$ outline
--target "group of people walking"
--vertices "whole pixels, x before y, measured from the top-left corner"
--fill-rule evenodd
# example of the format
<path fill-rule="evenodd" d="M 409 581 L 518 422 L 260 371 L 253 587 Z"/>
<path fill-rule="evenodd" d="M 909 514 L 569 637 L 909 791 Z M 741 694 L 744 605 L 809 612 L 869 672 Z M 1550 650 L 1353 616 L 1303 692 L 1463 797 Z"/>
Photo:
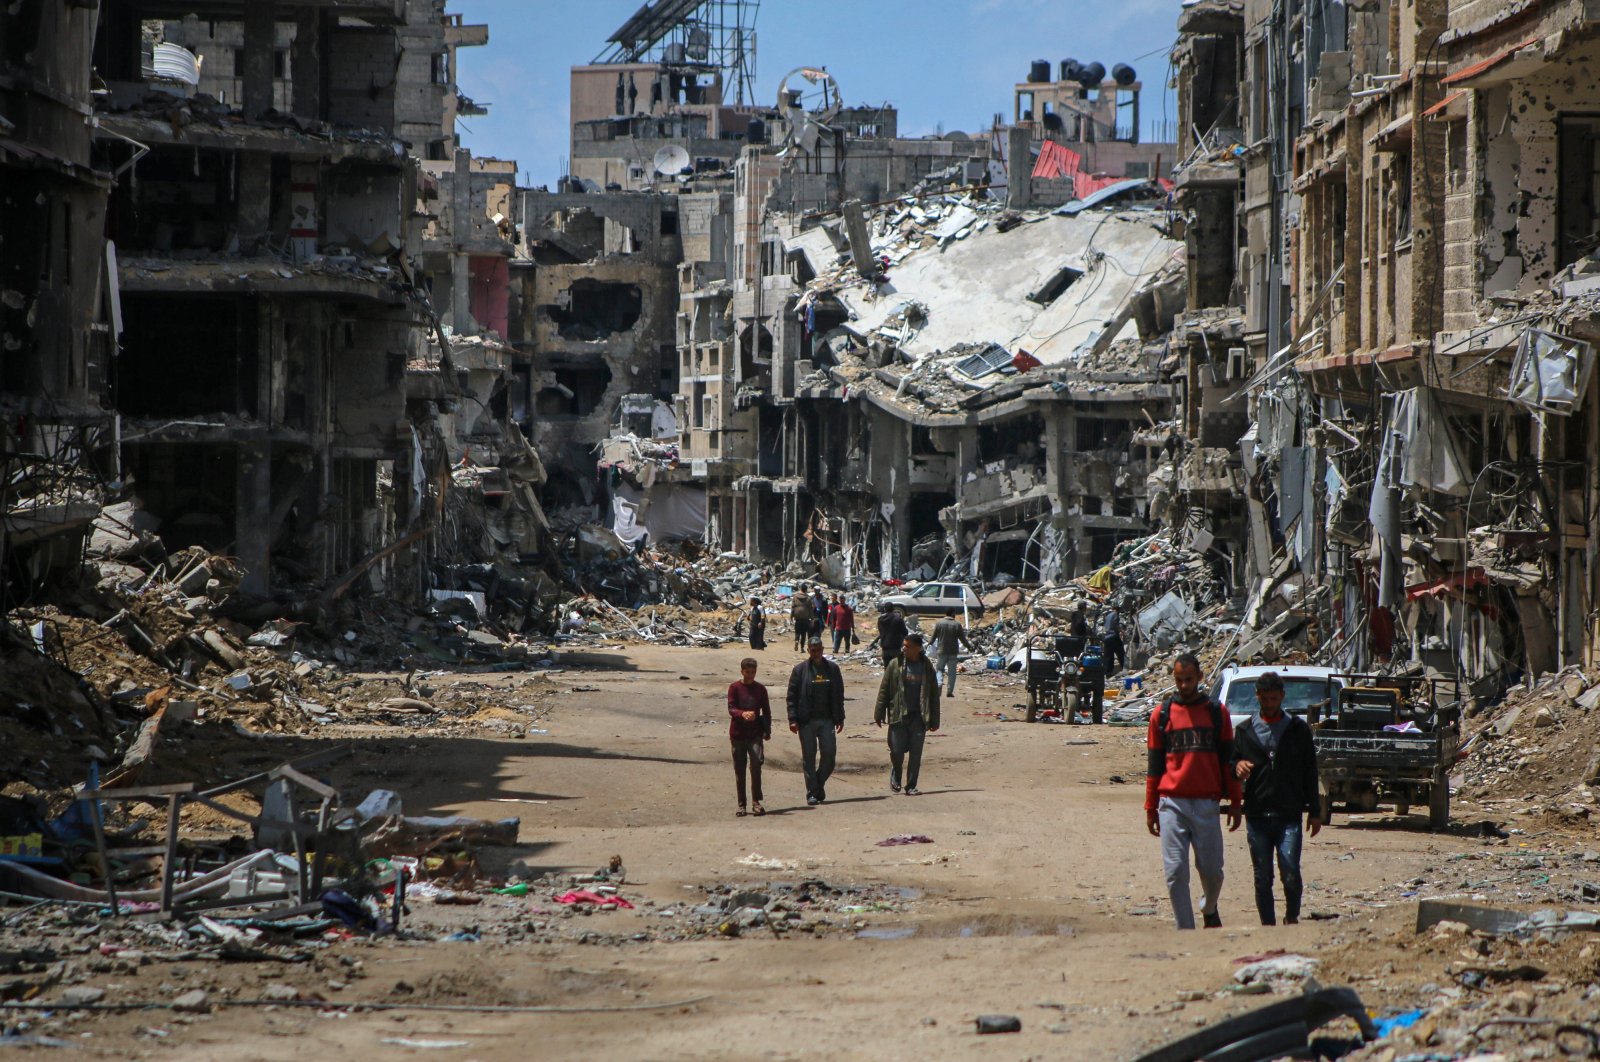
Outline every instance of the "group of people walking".
<path fill-rule="evenodd" d="M 958 647 L 968 643 L 966 632 L 951 610 L 933 629 L 938 658 L 927 657 L 923 635 L 907 631 L 900 618 L 897 641 L 885 641 L 881 622 L 879 640 L 884 650 L 885 669 L 874 705 L 874 724 L 885 729 L 890 763 L 890 791 L 917 796 L 926 735 L 940 728 L 941 684 L 954 696 Z M 800 740 L 807 805 L 814 807 L 826 801 L 826 787 L 835 767 L 838 735 L 844 728 L 844 680 L 838 664 L 827 656 L 821 630 L 832 629 L 836 647 L 841 644 L 840 631 L 853 637 L 854 615 L 837 594 L 824 613 L 826 625 L 811 632 L 805 642 L 807 656 L 789 672 L 785 701 L 789 728 Z M 727 699 L 739 816 L 764 814 L 761 773 L 765 742 L 772 734 L 771 708 L 767 688 L 756 680 L 758 661 L 749 656 L 741 661 L 741 678 L 728 687 Z M 758 640 L 752 626 L 752 646 Z"/>
<path fill-rule="evenodd" d="M 1306 720 L 1283 711 L 1284 682 L 1275 672 L 1256 679 L 1257 714 L 1235 734 L 1227 708 L 1203 690 L 1201 663 L 1191 654 L 1181 654 L 1173 664 L 1174 693 L 1151 716 L 1147 736 L 1146 826 L 1160 840 L 1165 879 L 1175 921 L 1180 930 L 1196 927 L 1189 879 L 1191 858 L 1202 889 L 1201 924 L 1219 928 L 1224 859 L 1223 815 L 1231 832 L 1246 825 L 1258 914 L 1263 925 L 1277 924 L 1273 879 L 1282 883 L 1285 924 L 1299 922 L 1303 891 L 1300 863 L 1304 836 L 1319 833 L 1316 752 Z M 922 634 L 909 631 L 897 609 L 880 616 L 878 640 L 885 667 L 875 700 L 873 722 L 886 730 L 891 792 L 918 796 L 926 735 L 940 731 L 941 701 L 954 696 L 959 648 L 971 645 L 952 609 L 932 628 L 934 657 L 930 659 Z M 789 672 L 785 701 L 789 728 L 800 740 L 807 806 L 824 804 L 845 719 L 843 674 L 826 654 L 822 631 L 833 630 L 836 652 L 841 628 L 853 638 L 854 616 L 838 594 L 831 603 L 822 592 L 806 597 L 806 657 Z M 757 659 L 741 660 L 741 678 L 729 686 L 727 697 L 739 816 L 764 814 L 761 770 L 773 727 L 767 688 L 756 680 Z M 762 649 L 761 628 L 752 624 L 751 646 Z M 799 593 L 792 614 L 800 624 Z M 1120 633 L 1113 618 L 1108 635 Z"/>
<path fill-rule="evenodd" d="M 801 585 L 790 598 L 790 612 L 795 651 L 804 650 L 812 636 L 822 637 L 831 633 L 833 653 L 852 645 L 856 639 L 854 609 L 839 592 L 830 596 L 819 587 L 811 588 Z M 749 644 L 751 649 L 762 650 L 767 648 L 766 639 L 767 611 L 761 597 L 751 597 L 746 615 L 749 625 Z"/>

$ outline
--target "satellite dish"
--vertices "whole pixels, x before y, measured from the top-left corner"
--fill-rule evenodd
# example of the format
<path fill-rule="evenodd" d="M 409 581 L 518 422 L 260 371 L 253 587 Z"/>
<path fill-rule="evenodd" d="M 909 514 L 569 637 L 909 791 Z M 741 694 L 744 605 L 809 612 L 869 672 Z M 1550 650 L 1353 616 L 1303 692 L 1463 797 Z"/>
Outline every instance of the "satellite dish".
<path fill-rule="evenodd" d="M 807 154 L 813 151 L 821 133 L 842 109 L 842 96 L 836 79 L 822 67 L 799 67 L 785 76 L 779 87 L 777 110 L 785 117 L 787 125 L 784 140 L 784 150 L 797 146 Z"/>
<path fill-rule="evenodd" d="M 686 149 L 679 145 L 669 144 L 659 149 L 654 156 L 653 167 L 657 174 L 665 176 L 676 176 L 691 166 L 691 159 Z"/>

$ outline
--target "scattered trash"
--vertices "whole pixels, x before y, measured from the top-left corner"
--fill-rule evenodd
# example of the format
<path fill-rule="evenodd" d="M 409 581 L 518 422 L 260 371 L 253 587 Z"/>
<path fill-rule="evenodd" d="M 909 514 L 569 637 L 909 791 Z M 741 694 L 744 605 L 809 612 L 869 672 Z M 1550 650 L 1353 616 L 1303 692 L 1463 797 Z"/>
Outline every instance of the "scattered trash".
<path fill-rule="evenodd" d="M 1314 975 L 1318 963 L 1317 959 L 1300 955 L 1284 955 L 1247 964 L 1234 971 L 1233 979 L 1237 984 L 1244 985 L 1261 982 L 1273 984 L 1294 983 L 1302 982 Z"/>
<path fill-rule="evenodd" d="M 1010 1015 L 992 1014 L 978 1016 L 975 1020 L 977 1034 L 981 1035 L 1011 1033 L 1021 1032 L 1022 1024 L 1019 1017 Z"/>
<path fill-rule="evenodd" d="M 915 844 L 928 844 L 935 843 L 932 838 L 922 835 L 896 835 L 876 842 L 876 846 L 882 847 L 910 845 Z"/>

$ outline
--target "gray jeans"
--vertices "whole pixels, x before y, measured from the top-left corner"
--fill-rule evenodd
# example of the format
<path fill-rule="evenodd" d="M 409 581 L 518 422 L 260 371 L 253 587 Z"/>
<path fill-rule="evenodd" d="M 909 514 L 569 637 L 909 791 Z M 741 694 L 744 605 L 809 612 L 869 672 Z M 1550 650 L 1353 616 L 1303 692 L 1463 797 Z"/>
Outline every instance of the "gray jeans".
<path fill-rule="evenodd" d="M 891 755 L 891 786 L 899 786 L 904 780 L 904 789 L 914 789 L 918 787 L 921 762 L 927 731 L 925 721 L 918 715 L 909 713 L 899 722 L 888 725 L 888 737 Z M 902 765 L 907 769 L 902 776 Z"/>
<path fill-rule="evenodd" d="M 953 653 L 946 655 L 934 657 L 934 669 L 937 678 L 943 682 L 946 696 L 953 696 L 955 691 L 959 653 Z"/>
<path fill-rule="evenodd" d="M 1215 798 L 1161 797 L 1158 806 L 1160 837 L 1166 882 L 1178 929 L 1195 929 L 1190 889 L 1189 853 L 1191 848 L 1203 891 L 1202 913 L 1215 915 L 1224 879 L 1224 847 L 1220 805 Z"/>
<path fill-rule="evenodd" d="M 824 798 L 826 784 L 834 769 L 836 753 L 836 736 L 831 718 L 823 717 L 800 723 L 798 732 L 802 746 L 803 768 L 807 794 L 820 800 Z"/>

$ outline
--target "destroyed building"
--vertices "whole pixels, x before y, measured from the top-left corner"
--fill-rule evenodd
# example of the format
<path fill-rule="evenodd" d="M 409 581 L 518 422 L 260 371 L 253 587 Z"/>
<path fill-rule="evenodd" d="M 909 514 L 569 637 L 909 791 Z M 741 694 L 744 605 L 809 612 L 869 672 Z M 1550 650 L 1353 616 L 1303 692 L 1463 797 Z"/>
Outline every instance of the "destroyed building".
<path fill-rule="evenodd" d="M 533 548 L 540 523 L 533 491 L 543 476 L 513 417 L 528 411 L 526 364 L 520 396 L 508 329 L 516 219 L 515 164 L 472 158 L 455 141 L 454 116 L 483 110 L 454 86 L 456 48 L 486 41 L 486 27 L 466 25 L 439 0 L 359 0 L 353 3 L 180 4 L 117 0 L 94 6 L 45 3 L 6 21 L 6 61 L 29 73 L 8 81 L 4 133 L 7 207 L 21 224 L 42 225 L 36 240 L 7 240 L 4 249 L 8 460 L 31 453 L 39 488 L 11 494 L 6 528 L 7 580 L 56 567 L 74 576 L 88 525 L 112 494 L 128 499 L 129 535 L 158 534 L 167 550 L 198 546 L 236 558 L 246 594 L 265 594 L 286 583 L 325 581 L 360 564 L 370 588 L 426 589 L 429 560 L 458 546 L 451 534 L 432 536 L 454 464 L 523 469 L 521 553 Z M 62 550 L 38 548 L 66 530 Z"/>
<path fill-rule="evenodd" d="M 1334 663 L 1423 667 L 1469 679 L 1479 699 L 1491 699 L 1515 680 L 1595 658 L 1597 402 L 1589 386 L 1593 355 L 1593 181 L 1587 75 L 1600 50 L 1596 23 L 1581 3 L 1506 6 L 1463 0 L 1428 5 L 1311 3 L 1287 26 L 1267 3 L 1203 0 L 1184 9 L 1176 53 L 1184 159 L 1175 177 L 1190 265 L 1188 313 L 1172 356 L 1225 387 L 1199 392 L 1187 439 L 1214 472 L 1235 468 L 1242 482 L 1253 587 L 1246 622 L 1329 648 Z M 1206 487 L 1179 472 L 1178 490 Z"/>
<path fill-rule="evenodd" d="M 0 504 L 0 611 L 60 570 L 73 571 L 89 524 L 99 511 L 105 484 L 115 475 L 116 425 L 104 398 L 116 348 L 116 259 L 103 237 L 112 174 L 95 160 L 88 116 L 91 105 L 90 57 L 98 14 L 92 8 L 53 3 L 14 6 L 0 12 L 0 211 L 6 219 L 0 246 L 0 440 L 6 492 Z"/>
<path fill-rule="evenodd" d="M 1078 574 L 1109 557 L 1115 542 L 1149 531 L 1146 481 L 1166 443 L 1174 395 L 1142 342 L 1160 338 L 1181 300 L 1182 261 L 1164 235 L 1158 184 L 1087 169 L 1053 123 L 915 141 L 863 135 L 828 73 L 800 70 L 786 79 L 767 147 L 745 146 L 730 189 L 698 209 L 732 212 L 730 236 L 684 211 L 685 223 L 708 233 L 711 261 L 693 261 L 686 236 L 679 342 L 682 457 L 709 486 L 707 543 L 761 560 L 838 559 L 846 571 L 894 577 L 909 570 L 959 569 L 976 579 L 1037 581 Z M 1144 199 L 1139 220 L 1085 212 L 1096 193 L 1110 194 L 1118 207 Z M 900 169 L 851 165 L 876 151 L 901 161 Z"/>
<path fill-rule="evenodd" d="M 405 244 L 418 171 L 395 133 L 404 94 L 367 91 L 377 70 L 391 75 L 400 51 L 401 8 L 385 2 L 330 18 L 313 5 L 242 5 L 221 13 L 241 24 L 237 104 L 199 94 L 192 74 L 147 73 L 142 54 L 164 27 L 162 6 L 129 2 L 106 5 L 99 33 L 107 91 L 96 123 L 99 146 L 111 167 L 127 163 L 130 176 L 113 191 L 106 234 L 118 249 L 123 335 L 115 389 L 122 425 L 123 460 L 143 513 L 169 544 L 230 551 L 248 572 L 246 589 L 263 593 L 270 585 L 275 548 L 309 576 L 326 578 L 376 549 L 420 515 L 405 484 L 413 471 L 401 383 L 424 320 L 424 304 L 395 254 Z M 280 111 L 275 67 L 282 21 L 293 25 L 288 112 Z"/>

